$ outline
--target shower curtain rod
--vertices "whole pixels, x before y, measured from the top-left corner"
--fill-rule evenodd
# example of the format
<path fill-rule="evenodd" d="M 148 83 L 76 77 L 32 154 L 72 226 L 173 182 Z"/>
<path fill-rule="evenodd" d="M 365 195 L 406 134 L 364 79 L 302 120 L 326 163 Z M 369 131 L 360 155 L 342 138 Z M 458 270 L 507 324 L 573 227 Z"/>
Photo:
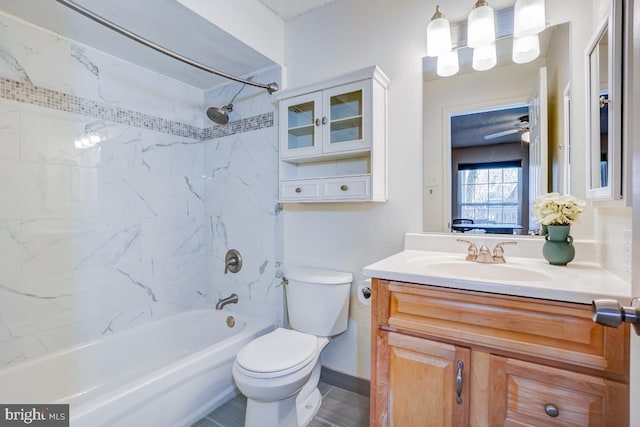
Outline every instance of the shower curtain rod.
<path fill-rule="evenodd" d="M 279 89 L 276 82 L 266 84 L 258 83 L 229 74 L 212 68 L 172 51 L 146 39 L 106 19 L 77 4 L 70 0 L 56 0 L 56 1 L 90 19 L 104 26 L 163 54 L 178 60 L 194 67 L 230 80 L 265 89 L 271 94 Z"/>

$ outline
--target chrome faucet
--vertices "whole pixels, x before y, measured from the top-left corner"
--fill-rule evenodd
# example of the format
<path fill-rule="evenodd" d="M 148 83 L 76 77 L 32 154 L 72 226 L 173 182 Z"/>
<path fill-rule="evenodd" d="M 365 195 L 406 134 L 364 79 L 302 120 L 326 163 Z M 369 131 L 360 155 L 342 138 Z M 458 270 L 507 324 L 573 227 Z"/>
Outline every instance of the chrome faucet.
<path fill-rule="evenodd" d="M 216 304 L 215 308 L 216 310 L 220 310 L 226 305 L 230 304 L 234 304 L 238 302 L 238 295 L 234 293 L 232 293 L 229 297 L 225 298 L 220 298 Z"/>
<path fill-rule="evenodd" d="M 495 246 L 492 254 L 486 244 L 484 244 L 478 249 L 474 242 L 462 239 L 457 239 L 458 242 L 468 243 L 466 261 L 474 261 L 480 263 L 505 263 L 504 252 L 503 246 L 509 244 L 517 244 L 517 242 L 513 241 L 500 242 Z"/>

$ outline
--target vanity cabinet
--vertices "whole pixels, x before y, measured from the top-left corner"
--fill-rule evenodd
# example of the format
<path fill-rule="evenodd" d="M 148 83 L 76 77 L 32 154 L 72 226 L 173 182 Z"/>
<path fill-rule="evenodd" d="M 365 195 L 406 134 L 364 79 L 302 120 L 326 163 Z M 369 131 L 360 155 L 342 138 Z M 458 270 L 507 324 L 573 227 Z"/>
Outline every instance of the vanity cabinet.
<path fill-rule="evenodd" d="M 279 198 L 282 202 L 386 201 L 387 195 L 386 149 L 387 117 L 387 87 L 390 81 L 379 68 L 374 66 L 306 87 L 282 91 L 278 96 L 280 118 L 279 153 Z"/>
<path fill-rule="evenodd" d="M 628 426 L 629 340 L 628 327 L 617 329 L 605 328 L 592 322 L 590 305 L 536 299 L 373 279 L 372 284 L 372 365 L 371 426 L 581 426 Z"/>

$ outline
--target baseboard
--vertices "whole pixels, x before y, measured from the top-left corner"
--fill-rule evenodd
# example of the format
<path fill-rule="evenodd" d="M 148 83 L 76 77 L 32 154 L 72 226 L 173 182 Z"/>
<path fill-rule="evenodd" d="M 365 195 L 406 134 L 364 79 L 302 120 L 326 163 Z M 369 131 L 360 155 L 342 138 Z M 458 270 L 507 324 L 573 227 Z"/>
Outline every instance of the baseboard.
<path fill-rule="evenodd" d="M 345 374 L 328 368 L 322 365 L 321 372 L 320 381 L 330 385 L 338 387 L 368 397 L 370 396 L 370 381 Z"/>

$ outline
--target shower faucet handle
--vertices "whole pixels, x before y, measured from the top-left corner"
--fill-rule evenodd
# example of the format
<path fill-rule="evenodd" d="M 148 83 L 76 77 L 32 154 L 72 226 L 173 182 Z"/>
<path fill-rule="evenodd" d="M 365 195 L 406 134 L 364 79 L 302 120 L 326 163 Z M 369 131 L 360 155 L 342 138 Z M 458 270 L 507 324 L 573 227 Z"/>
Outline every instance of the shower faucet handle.
<path fill-rule="evenodd" d="M 227 272 L 236 273 L 240 271 L 242 267 L 242 258 L 240 253 L 235 249 L 231 249 L 226 252 L 225 258 L 225 265 L 224 274 L 227 274 Z"/>

